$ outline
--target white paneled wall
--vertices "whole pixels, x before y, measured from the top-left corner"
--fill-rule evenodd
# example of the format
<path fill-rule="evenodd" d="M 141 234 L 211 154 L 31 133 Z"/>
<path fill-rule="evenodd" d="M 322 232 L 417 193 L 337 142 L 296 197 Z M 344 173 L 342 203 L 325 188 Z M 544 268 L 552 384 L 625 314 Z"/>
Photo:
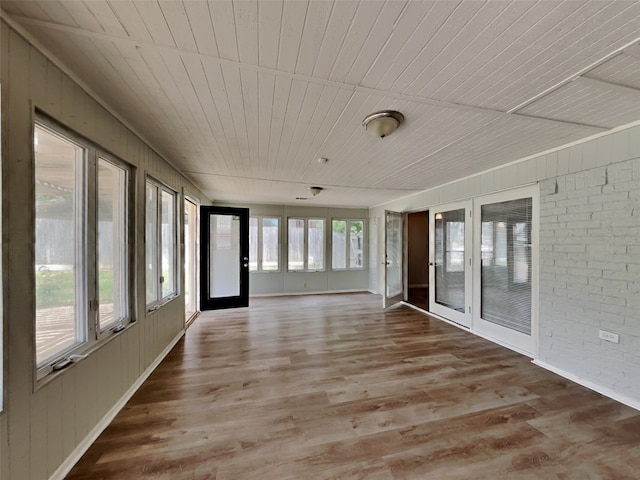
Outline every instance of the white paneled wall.
<path fill-rule="evenodd" d="M 640 246 L 640 127 L 637 123 L 607 134 L 601 134 L 581 142 L 372 208 L 369 215 L 371 219 L 384 219 L 384 210 L 405 211 L 420 211 L 436 205 L 539 182 L 541 186 L 540 249 L 540 330 L 538 363 L 561 374 L 635 406 L 640 407 L 640 293 Z M 384 271 L 380 267 L 385 251 L 371 249 L 370 269 L 370 289 L 379 293 L 384 291 Z M 620 333 L 620 344 L 614 344 L 598 339 L 599 329 Z M 384 245 L 384 230 L 379 228 L 378 245 Z"/>
<path fill-rule="evenodd" d="M 180 174 L 87 94 L 71 79 L 6 24 L 1 23 L 2 141 L 4 268 L 5 288 L 4 292 L 5 352 L 5 411 L 0 417 L 0 475 L 1 479 L 38 480 L 50 478 L 116 404 L 172 342 L 181 336 L 184 323 L 184 299 L 181 295 L 152 314 L 146 312 L 145 299 L 144 200 L 145 172 L 180 192 L 184 189 L 205 204 L 209 201 Z M 34 384 L 34 321 L 35 315 L 34 286 L 34 195 L 32 149 L 32 127 L 36 108 L 132 165 L 136 204 L 133 220 L 135 224 L 135 315 L 137 323 L 112 339 L 84 360 L 68 368 L 43 385 Z"/>

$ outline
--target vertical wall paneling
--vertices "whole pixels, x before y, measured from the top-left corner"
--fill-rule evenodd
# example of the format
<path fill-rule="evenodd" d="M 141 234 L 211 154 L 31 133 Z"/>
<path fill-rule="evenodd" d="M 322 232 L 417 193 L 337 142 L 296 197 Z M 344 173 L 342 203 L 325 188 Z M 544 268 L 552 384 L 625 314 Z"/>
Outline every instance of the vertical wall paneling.
<path fill-rule="evenodd" d="M 184 330 L 183 296 L 178 297 L 151 315 L 147 314 L 145 306 L 144 198 L 145 173 L 150 173 L 179 192 L 186 188 L 205 205 L 210 201 L 154 151 L 50 61 L 2 20 L 1 64 L 3 140 L 2 157 L 3 187 L 4 279 L 11 278 L 4 286 L 4 318 L 8 324 L 6 341 L 5 412 L 0 415 L 0 477 L 25 480 L 59 478 L 104 425 L 105 416 L 115 414 L 124 396 L 133 393 L 131 389 Z M 137 321 L 123 332 L 107 341 L 83 360 L 38 384 L 34 383 L 34 331 L 33 220 L 33 112 L 40 109 L 55 120 L 132 165 L 131 184 L 135 206 L 130 219 L 134 230 L 131 246 L 133 250 L 134 291 L 133 314 Z M 116 29 L 119 23 L 111 11 L 99 11 L 98 21 Z"/>

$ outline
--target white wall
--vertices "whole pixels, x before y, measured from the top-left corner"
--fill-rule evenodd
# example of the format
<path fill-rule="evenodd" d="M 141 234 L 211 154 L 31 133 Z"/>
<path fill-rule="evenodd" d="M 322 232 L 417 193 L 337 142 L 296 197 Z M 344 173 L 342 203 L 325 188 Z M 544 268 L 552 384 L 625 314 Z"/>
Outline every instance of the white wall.
<path fill-rule="evenodd" d="M 196 188 L 86 93 L 53 63 L 2 21 L 0 47 L 2 95 L 2 175 L 4 308 L 3 315 L 5 330 L 5 412 L 0 415 L 0 478 L 15 480 L 42 480 L 50 477 L 74 451 L 170 344 L 182 335 L 184 325 L 184 297 L 180 296 L 151 314 L 146 313 L 145 301 L 144 201 L 145 172 L 180 192 L 184 189 L 204 203 L 209 202 Z M 132 165 L 136 201 L 134 250 L 135 254 L 136 324 L 114 337 L 87 358 L 62 371 L 44 385 L 34 384 L 34 321 L 35 315 L 33 147 L 32 132 L 35 108 L 41 109 L 56 120 Z"/>
<path fill-rule="evenodd" d="M 223 204 L 227 206 L 249 208 L 251 216 L 272 216 L 280 218 L 280 272 L 255 272 L 250 274 L 250 295 L 265 295 L 315 293 L 362 290 L 367 290 L 369 279 L 368 257 L 365 252 L 365 268 L 361 270 L 331 271 L 331 219 L 365 219 L 365 229 L 370 228 L 367 221 L 369 213 L 367 209 L 354 209 L 289 205 L 237 204 Z M 297 217 L 326 218 L 325 239 L 325 271 L 319 272 L 287 272 L 287 217 Z"/>
<path fill-rule="evenodd" d="M 640 128 L 636 125 L 562 148 L 370 209 L 370 221 L 384 223 L 384 210 L 416 211 L 442 204 L 537 182 L 541 183 L 540 253 L 539 348 L 538 363 L 632 405 L 640 407 Z M 370 288 L 374 292 L 384 292 L 384 272 L 379 266 L 383 259 L 384 249 L 372 250 Z M 598 332 L 600 328 L 620 334 L 620 345 L 599 340 Z M 378 245 L 384 245 L 384 230 L 379 228 Z"/>

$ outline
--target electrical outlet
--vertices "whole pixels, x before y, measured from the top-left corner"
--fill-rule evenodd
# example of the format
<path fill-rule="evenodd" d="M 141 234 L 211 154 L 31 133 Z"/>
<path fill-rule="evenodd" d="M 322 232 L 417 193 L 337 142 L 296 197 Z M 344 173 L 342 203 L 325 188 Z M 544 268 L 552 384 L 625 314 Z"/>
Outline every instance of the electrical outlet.
<path fill-rule="evenodd" d="M 599 333 L 599 338 L 606 341 L 618 344 L 619 342 L 619 334 L 614 333 L 602 330 L 600 330 Z"/>

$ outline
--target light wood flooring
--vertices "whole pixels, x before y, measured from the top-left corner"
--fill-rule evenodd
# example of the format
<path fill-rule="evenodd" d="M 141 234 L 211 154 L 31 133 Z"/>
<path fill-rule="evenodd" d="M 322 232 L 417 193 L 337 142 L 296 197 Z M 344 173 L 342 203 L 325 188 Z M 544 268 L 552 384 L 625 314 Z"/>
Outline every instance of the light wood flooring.
<path fill-rule="evenodd" d="M 640 478 L 640 413 L 533 365 L 527 358 L 404 306 L 382 312 L 380 297 L 367 294 L 252 299 L 250 308 L 203 313 L 67 477 L 71 479 L 263 480 L 314 479 L 604 479 L 619 480 Z"/>

